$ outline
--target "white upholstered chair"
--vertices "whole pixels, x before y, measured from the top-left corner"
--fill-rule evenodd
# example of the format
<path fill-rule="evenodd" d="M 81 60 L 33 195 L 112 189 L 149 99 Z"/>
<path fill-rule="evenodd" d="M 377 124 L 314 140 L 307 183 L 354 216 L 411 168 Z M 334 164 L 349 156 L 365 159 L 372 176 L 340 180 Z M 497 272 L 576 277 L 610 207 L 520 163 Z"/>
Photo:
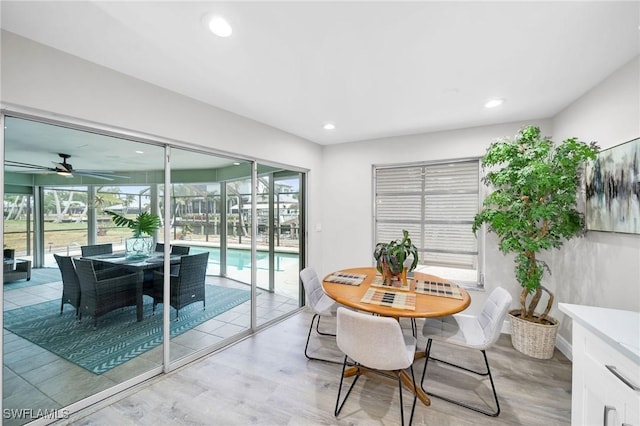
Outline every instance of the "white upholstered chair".
<path fill-rule="evenodd" d="M 414 336 L 405 336 L 397 319 L 390 317 L 376 316 L 339 307 L 337 313 L 337 345 L 345 355 L 334 415 L 338 415 L 361 374 L 365 371 L 371 371 L 386 375 L 392 374 L 396 378 L 399 387 L 400 415 L 404 426 L 404 407 L 402 393 L 402 377 L 408 378 L 405 369 L 409 368 L 411 373 L 410 380 L 416 390 L 416 384 L 412 366 L 414 359 L 417 341 Z M 346 368 L 348 366 L 357 369 L 356 374 L 342 402 L 340 400 Z M 409 426 L 413 418 L 416 402 L 416 396 L 415 391 L 409 421 Z"/>
<path fill-rule="evenodd" d="M 423 328 L 423 335 L 427 338 L 425 364 L 421 380 L 421 387 L 427 394 L 481 413 L 491 416 L 499 416 L 500 408 L 494 382 L 491 373 L 485 350 L 491 347 L 499 338 L 503 322 L 512 300 L 511 296 L 505 289 L 498 287 L 492 291 L 486 301 L 481 313 L 476 316 L 469 316 L 458 314 L 438 319 L 426 319 Z M 433 360 L 482 376 L 488 376 L 491 384 L 496 407 L 495 412 L 480 408 L 427 391 L 423 388 L 429 360 Z M 430 355 L 432 347 L 434 341 L 450 344 L 460 347 L 480 350 L 483 354 L 486 372 L 479 372 L 439 359 L 435 358 Z"/>
<path fill-rule="evenodd" d="M 335 317 L 338 304 L 324 293 L 320 280 L 315 270 L 311 267 L 307 267 L 300 272 L 300 277 L 302 281 L 307 305 L 313 310 L 314 314 L 311 321 L 305 348 L 305 356 L 311 360 L 316 360 L 334 363 L 341 363 L 339 361 L 309 356 L 308 349 L 311 333 L 316 321 L 316 331 L 318 335 L 335 337 L 334 333 L 320 332 L 319 326 L 321 317 Z"/>

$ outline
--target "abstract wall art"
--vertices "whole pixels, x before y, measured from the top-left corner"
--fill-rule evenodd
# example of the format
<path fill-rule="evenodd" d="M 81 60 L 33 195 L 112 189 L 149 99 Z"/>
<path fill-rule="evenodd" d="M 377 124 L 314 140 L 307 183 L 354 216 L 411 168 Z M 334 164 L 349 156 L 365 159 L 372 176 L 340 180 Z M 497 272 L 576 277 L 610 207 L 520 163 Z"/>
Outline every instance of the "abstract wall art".
<path fill-rule="evenodd" d="M 603 231 L 640 234 L 640 137 L 630 141 L 602 151 L 598 155 L 595 161 L 588 165 L 586 169 L 586 225 L 588 230 Z"/>

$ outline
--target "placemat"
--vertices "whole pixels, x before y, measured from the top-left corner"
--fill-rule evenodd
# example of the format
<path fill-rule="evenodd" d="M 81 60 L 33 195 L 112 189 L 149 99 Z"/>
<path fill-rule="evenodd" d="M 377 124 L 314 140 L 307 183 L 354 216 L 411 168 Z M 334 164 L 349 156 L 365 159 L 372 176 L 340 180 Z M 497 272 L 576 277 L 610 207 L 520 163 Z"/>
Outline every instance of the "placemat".
<path fill-rule="evenodd" d="M 325 279 L 325 281 L 335 283 L 352 285 L 357 286 L 361 284 L 364 280 L 366 278 L 366 274 L 353 274 L 340 272 L 336 272 L 330 276 Z"/>
<path fill-rule="evenodd" d="M 464 299 L 458 285 L 451 283 L 436 282 L 432 281 L 416 280 L 415 290 L 417 294 L 418 293 L 430 295 L 459 299 Z"/>
<path fill-rule="evenodd" d="M 374 279 L 371 284 L 372 287 L 377 287 L 381 288 L 397 290 L 408 291 L 410 290 L 410 285 L 409 281 L 405 284 L 400 280 L 391 280 L 391 285 L 389 285 L 383 280 L 381 275 L 377 275 Z"/>
<path fill-rule="evenodd" d="M 409 293 L 377 290 L 373 288 L 369 288 L 362 298 L 361 302 L 391 307 L 396 309 L 415 310 L 416 296 L 414 293 Z"/>

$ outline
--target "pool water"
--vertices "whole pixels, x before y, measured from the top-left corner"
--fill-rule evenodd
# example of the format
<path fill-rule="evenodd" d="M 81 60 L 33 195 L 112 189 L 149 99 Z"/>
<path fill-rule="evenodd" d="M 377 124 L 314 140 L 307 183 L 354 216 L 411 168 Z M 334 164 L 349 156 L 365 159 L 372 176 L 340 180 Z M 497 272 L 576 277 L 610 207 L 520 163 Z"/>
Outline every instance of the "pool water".
<path fill-rule="evenodd" d="M 227 268 L 232 268 L 240 271 L 251 268 L 251 251 L 247 249 L 228 248 L 227 251 Z M 298 253 L 291 253 L 275 252 L 274 262 L 276 271 L 282 271 L 289 268 L 294 260 L 296 265 L 299 257 Z M 209 252 L 209 264 L 220 266 L 220 248 L 216 247 L 207 248 L 205 247 L 191 247 L 190 254 Z M 260 250 L 256 252 L 257 269 L 269 270 L 269 252 Z"/>

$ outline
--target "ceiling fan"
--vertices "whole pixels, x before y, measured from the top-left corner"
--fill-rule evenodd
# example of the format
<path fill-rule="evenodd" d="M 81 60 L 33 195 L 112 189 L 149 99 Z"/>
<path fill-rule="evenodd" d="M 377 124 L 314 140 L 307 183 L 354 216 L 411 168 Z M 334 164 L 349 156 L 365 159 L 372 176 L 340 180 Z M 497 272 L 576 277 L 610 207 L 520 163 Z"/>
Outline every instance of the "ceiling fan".
<path fill-rule="evenodd" d="M 114 180 L 114 178 L 123 178 L 128 179 L 128 176 L 115 175 L 113 171 L 82 170 L 74 169 L 72 165 L 66 161 L 72 156 L 68 154 L 60 153 L 58 154 L 62 161 L 62 162 L 53 161 L 54 167 L 50 167 L 14 161 L 9 160 L 5 160 L 5 166 L 9 166 L 37 170 L 44 173 L 55 173 L 59 175 L 72 178 L 74 175 L 85 176 L 106 180 Z"/>

